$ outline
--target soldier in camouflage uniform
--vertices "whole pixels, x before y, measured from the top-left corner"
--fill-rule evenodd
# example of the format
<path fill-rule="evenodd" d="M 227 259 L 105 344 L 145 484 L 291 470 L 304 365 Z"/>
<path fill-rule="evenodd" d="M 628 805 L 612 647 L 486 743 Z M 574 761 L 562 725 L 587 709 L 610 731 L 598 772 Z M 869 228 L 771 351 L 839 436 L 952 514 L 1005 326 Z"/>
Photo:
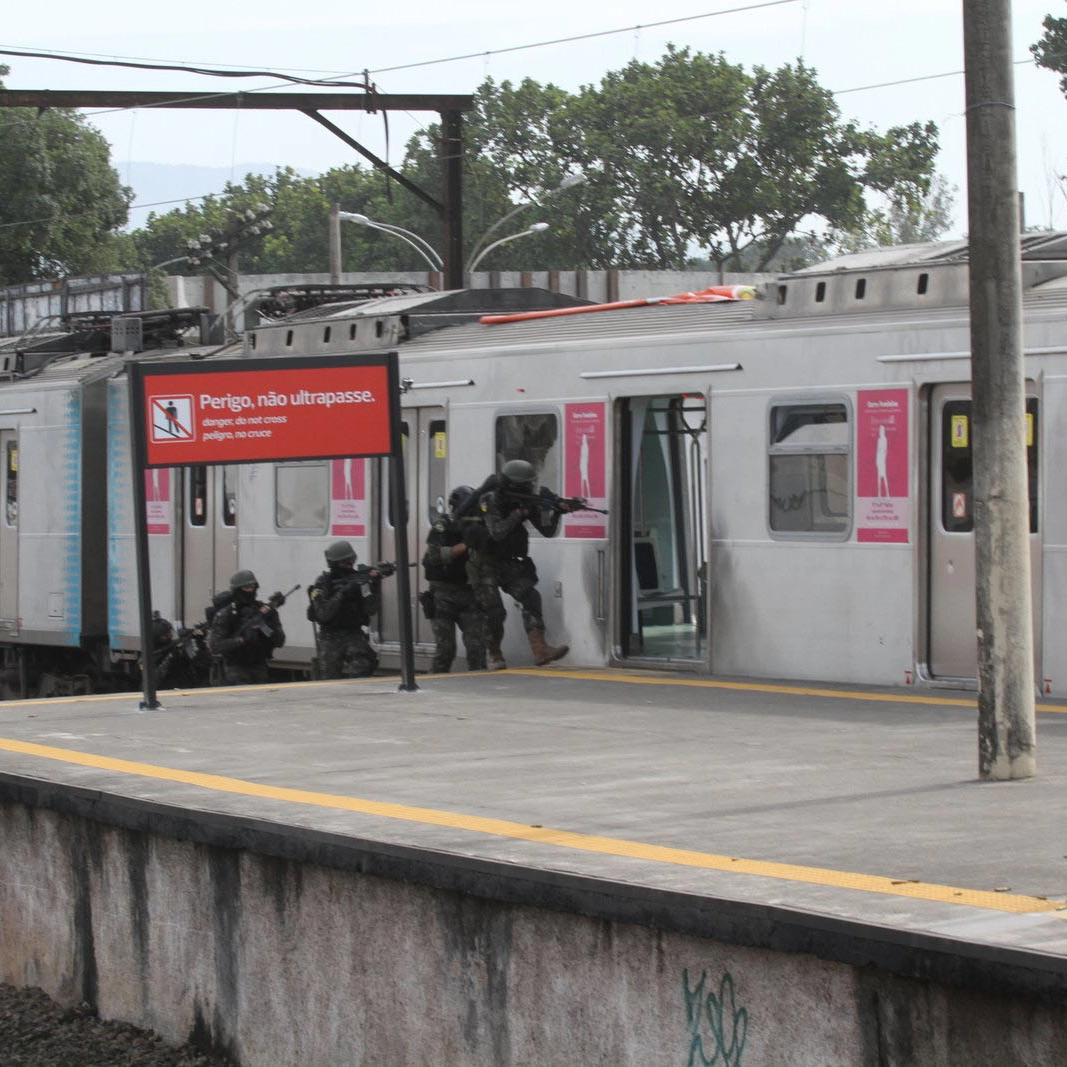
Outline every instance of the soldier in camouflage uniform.
<path fill-rule="evenodd" d="M 375 569 L 361 575 L 355 571 L 356 554 L 349 541 L 339 541 L 330 545 L 324 553 L 329 569 L 319 576 L 309 590 L 308 618 L 315 623 L 318 659 L 318 677 L 323 678 L 360 677 L 373 675 L 378 667 L 378 657 L 371 645 L 366 630 L 380 603 L 380 575 Z"/>
<path fill-rule="evenodd" d="M 265 683 L 269 681 L 268 663 L 275 649 L 285 644 L 285 635 L 276 608 L 256 599 L 257 581 L 252 571 L 242 569 L 230 578 L 230 598 L 218 597 L 216 609 L 211 618 L 209 641 L 211 652 L 221 658 L 223 667 L 222 680 L 224 684 Z"/>
<path fill-rule="evenodd" d="M 570 509 L 545 489 L 540 498 L 535 495 L 536 472 L 531 464 L 522 460 L 512 460 L 505 464 L 499 476 L 484 483 L 490 487 L 479 501 L 485 532 L 481 545 L 473 545 L 468 563 L 468 576 L 478 601 L 488 617 L 489 633 L 487 648 L 489 671 L 506 667 L 500 648 L 503 635 L 505 611 L 499 592 L 507 593 L 520 605 L 527 638 L 538 666 L 555 661 L 567 654 L 569 647 L 547 645 L 536 567 L 528 552 L 529 538 L 527 522 L 548 538 L 557 532 L 562 512 Z M 541 506 L 541 499 L 555 502 L 554 506 Z"/>
<path fill-rule="evenodd" d="M 460 520 L 455 515 L 457 506 L 468 499 L 474 491 L 470 486 L 459 486 L 449 496 L 450 514 L 440 515 L 429 532 L 422 562 L 430 593 L 428 615 L 435 639 L 435 651 L 430 670 L 435 673 L 448 673 L 457 651 L 455 630 L 458 625 L 462 634 L 468 670 L 474 671 L 486 669 L 487 619 L 475 599 L 473 591 L 468 581 L 466 567 L 468 547 L 464 540 L 464 526 L 479 521 L 475 519 Z"/>

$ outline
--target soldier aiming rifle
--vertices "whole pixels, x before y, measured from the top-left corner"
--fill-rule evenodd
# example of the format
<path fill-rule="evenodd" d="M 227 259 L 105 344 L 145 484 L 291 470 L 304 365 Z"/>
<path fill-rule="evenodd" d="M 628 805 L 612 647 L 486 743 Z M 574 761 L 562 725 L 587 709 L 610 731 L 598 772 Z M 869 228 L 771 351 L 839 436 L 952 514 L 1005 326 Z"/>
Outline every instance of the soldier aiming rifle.
<path fill-rule="evenodd" d="M 308 618 L 313 624 L 316 646 L 317 678 L 361 677 L 373 675 L 378 667 L 378 657 L 371 645 L 368 634 L 372 616 L 380 609 L 380 579 L 392 576 L 397 568 L 392 562 L 356 567 L 357 556 L 350 541 L 337 541 L 327 547 L 325 557 L 328 567 L 309 588 Z"/>
<path fill-rule="evenodd" d="M 255 595 L 259 585 L 251 570 L 242 570 L 234 573 L 230 580 L 229 597 L 223 594 L 215 598 L 210 618 L 211 627 L 209 641 L 212 652 L 222 659 L 222 679 L 225 684 L 262 683 L 269 681 L 268 663 L 275 649 L 284 646 L 285 636 L 278 613 L 286 598 L 282 592 L 273 593 L 268 602 L 259 601 Z"/>
<path fill-rule="evenodd" d="M 571 502 L 547 490 L 535 492 L 536 471 L 528 461 L 512 460 L 505 464 L 499 475 L 490 477 L 482 486 L 491 486 L 480 497 L 479 505 L 484 522 L 484 533 L 479 544 L 472 544 L 468 562 L 468 576 L 478 602 L 488 619 L 487 666 L 491 671 L 505 666 L 501 651 L 505 613 L 499 592 L 507 593 L 520 605 L 526 634 L 537 666 L 544 665 L 564 657 L 570 649 L 567 645 L 553 646 L 547 643 L 536 567 L 528 552 L 529 537 L 527 523 L 549 538 L 556 534 L 562 514 L 572 510 Z M 464 509 L 469 505 L 465 502 L 458 506 Z"/>

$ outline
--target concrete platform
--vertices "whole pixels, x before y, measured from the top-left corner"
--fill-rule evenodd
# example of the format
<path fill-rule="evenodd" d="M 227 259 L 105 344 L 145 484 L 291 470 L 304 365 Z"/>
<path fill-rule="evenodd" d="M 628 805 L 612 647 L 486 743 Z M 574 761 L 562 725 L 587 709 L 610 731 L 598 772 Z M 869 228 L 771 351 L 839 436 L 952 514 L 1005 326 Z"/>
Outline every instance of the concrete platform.
<path fill-rule="evenodd" d="M 440 883 L 558 908 L 563 897 L 585 910 L 768 946 L 891 967 L 903 948 L 927 947 L 949 971 L 965 962 L 1026 970 L 1033 992 L 1062 1001 L 1067 997 L 1067 829 L 1067 706 L 1042 702 L 1038 712 L 1038 777 L 1020 782 L 979 782 L 975 695 L 941 690 L 857 690 L 806 684 L 734 682 L 664 674 L 576 671 L 558 667 L 491 674 L 420 676 L 418 692 L 400 691 L 397 677 L 161 693 L 162 709 L 141 711 L 139 694 L 0 703 L 0 786 L 9 799 L 85 812 L 135 810 L 141 826 L 156 820 L 194 839 L 272 840 L 276 849 L 311 859 L 351 847 L 363 857 L 361 869 L 400 875 L 414 862 L 439 869 Z"/>

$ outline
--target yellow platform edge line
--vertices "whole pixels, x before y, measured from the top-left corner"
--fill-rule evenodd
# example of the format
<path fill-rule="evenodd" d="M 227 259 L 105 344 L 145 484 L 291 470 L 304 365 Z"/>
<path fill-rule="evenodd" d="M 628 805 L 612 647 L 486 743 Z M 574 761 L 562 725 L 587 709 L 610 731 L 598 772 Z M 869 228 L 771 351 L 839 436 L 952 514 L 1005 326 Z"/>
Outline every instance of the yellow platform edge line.
<path fill-rule="evenodd" d="M 623 684 L 676 686 L 816 697 L 863 701 L 977 708 L 977 697 L 938 697 L 928 690 L 875 692 L 868 690 L 837 689 L 781 683 L 715 679 L 685 675 L 669 676 L 629 672 L 616 669 L 601 671 L 554 666 L 547 668 L 528 667 L 510 668 L 501 673 L 472 672 L 455 672 L 444 674 L 422 674 L 418 678 L 441 680 L 491 677 L 498 682 L 510 675 L 609 682 Z M 261 693 L 286 688 L 362 685 L 379 683 L 390 680 L 382 677 L 370 677 L 219 687 L 210 689 L 213 694 L 254 691 Z M 31 706 L 84 702 L 100 702 L 139 699 L 141 693 L 123 692 L 0 701 L 0 712 Z M 203 689 L 174 689 L 156 693 L 161 703 L 169 696 L 187 697 L 202 693 Z M 1067 714 L 1067 704 L 1040 703 L 1035 703 L 1035 711 Z"/>
<path fill-rule="evenodd" d="M 637 860 L 897 896 L 1019 914 L 1067 910 L 1065 902 L 1008 893 L 982 891 L 893 878 L 699 852 L 432 809 L 266 785 L 233 778 L 152 765 L 0 737 L 0 750 L 122 774 L 180 783 L 222 793 L 282 801 L 476 833 Z"/>
<path fill-rule="evenodd" d="M 877 692 L 866 690 L 846 690 L 768 682 L 764 683 L 682 676 L 667 677 L 618 671 L 610 673 L 558 667 L 544 668 L 510 668 L 497 679 L 512 674 L 545 677 L 564 676 L 570 679 L 589 680 L 646 685 L 677 686 L 831 698 L 878 702 L 923 704 L 937 706 L 977 707 L 977 697 L 936 697 L 928 690 Z M 1067 704 L 1051 704 L 1035 703 L 1035 710 L 1067 714 Z"/>

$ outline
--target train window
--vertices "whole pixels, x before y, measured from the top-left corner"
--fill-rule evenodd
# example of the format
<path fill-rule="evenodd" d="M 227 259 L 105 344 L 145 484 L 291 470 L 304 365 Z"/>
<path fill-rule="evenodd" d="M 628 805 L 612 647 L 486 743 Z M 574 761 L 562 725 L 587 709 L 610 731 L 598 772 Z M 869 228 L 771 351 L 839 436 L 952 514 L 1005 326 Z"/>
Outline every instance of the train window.
<path fill-rule="evenodd" d="M 292 329 L 287 330 L 285 343 L 287 347 L 292 347 L 294 334 Z"/>
<path fill-rule="evenodd" d="M 826 294 L 826 283 L 823 281 L 817 282 L 815 298 L 816 302 L 824 302 Z"/>
<path fill-rule="evenodd" d="M 6 443 L 5 458 L 5 506 L 4 521 L 7 526 L 12 527 L 17 525 L 18 517 L 18 447 L 16 441 L 10 441 Z"/>
<path fill-rule="evenodd" d="M 955 533 L 967 533 L 973 529 L 973 478 L 971 400 L 967 399 L 946 401 L 942 409 L 942 436 L 941 520 L 944 531 Z"/>
<path fill-rule="evenodd" d="M 321 460 L 302 463 L 280 463 L 275 465 L 275 528 L 280 531 L 315 533 L 321 534 L 327 531 L 329 510 L 329 465 Z"/>
<path fill-rule="evenodd" d="M 187 510 L 189 525 L 196 527 L 202 527 L 206 525 L 207 519 L 207 467 L 203 465 L 197 465 L 187 468 L 188 474 L 187 480 L 188 488 L 188 506 Z"/>
<path fill-rule="evenodd" d="M 779 285 L 777 288 L 777 303 L 779 306 L 786 305 L 788 290 L 786 285 Z"/>
<path fill-rule="evenodd" d="M 861 278 L 856 281 L 855 290 L 855 297 L 858 301 L 865 298 L 866 280 Z"/>
<path fill-rule="evenodd" d="M 232 465 L 226 465 L 221 468 L 222 520 L 223 526 L 232 527 L 236 525 L 236 501 L 237 467 Z"/>
<path fill-rule="evenodd" d="M 349 325 L 349 340 L 353 342 L 356 338 L 356 325 L 354 322 Z"/>
<path fill-rule="evenodd" d="M 941 525 L 948 533 L 971 533 L 974 525 L 973 434 L 972 403 L 970 399 L 948 400 L 941 409 L 942 428 Z M 1029 498 L 1029 527 L 1031 533 L 1038 533 L 1039 490 L 1038 481 L 1039 460 L 1038 403 L 1036 398 L 1031 397 L 1026 400 L 1027 475 Z"/>
<path fill-rule="evenodd" d="M 1038 426 L 1038 400 L 1032 397 L 1026 399 L 1026 428 L 1030 531 L 1035 534 L 1038 530 L 1038 474 L 1039 466 L 1038 443 L 1039 439 Z"/>
<path fill-rule="evenodd" d="M 559 433 L 558 418 L 555 413 L 524 413 L 497 417 L 495 428 L 496 466 L 498 473 L 509 460 L 521 459 L 530 462 L 536 471 L 539 485 L 546 486 L 558 492 L 561 484 L 561 450 L 559 446 Z"/>
<path fill-rule="evenodd" d="M 919 274 L 917 285 L 917 295 L 927 295 L 929 284 L 929 275 L 925 271 Z"/>
<path fill-rule="evenodd" d="M 332 330 L 330 326 L 326 326 L 324 329 L 323 338 L 323 342 L 328 344 L 331 340 Z"/>
<path fill-rule="evenodd" d="M 769 477 L 769 524 L 772 534 L 781 536 L 842 539 L 848 535 L 851 525 L 850 462 L 850 429 L 846 404 L 839 402 L 774 405 L 770 410 Z"/>
<path fill-rule="evenodd" d="M 430 521 L 435 521 L 438 514 L 445 510 L 449 491 L 446 480 L 447 476 L 448 444 L 446 423 L 444 419 L 430 421 L 427 439 L 428 454 L 426 460 L 428 497 L 426 514 L 430 517 Z"/>

